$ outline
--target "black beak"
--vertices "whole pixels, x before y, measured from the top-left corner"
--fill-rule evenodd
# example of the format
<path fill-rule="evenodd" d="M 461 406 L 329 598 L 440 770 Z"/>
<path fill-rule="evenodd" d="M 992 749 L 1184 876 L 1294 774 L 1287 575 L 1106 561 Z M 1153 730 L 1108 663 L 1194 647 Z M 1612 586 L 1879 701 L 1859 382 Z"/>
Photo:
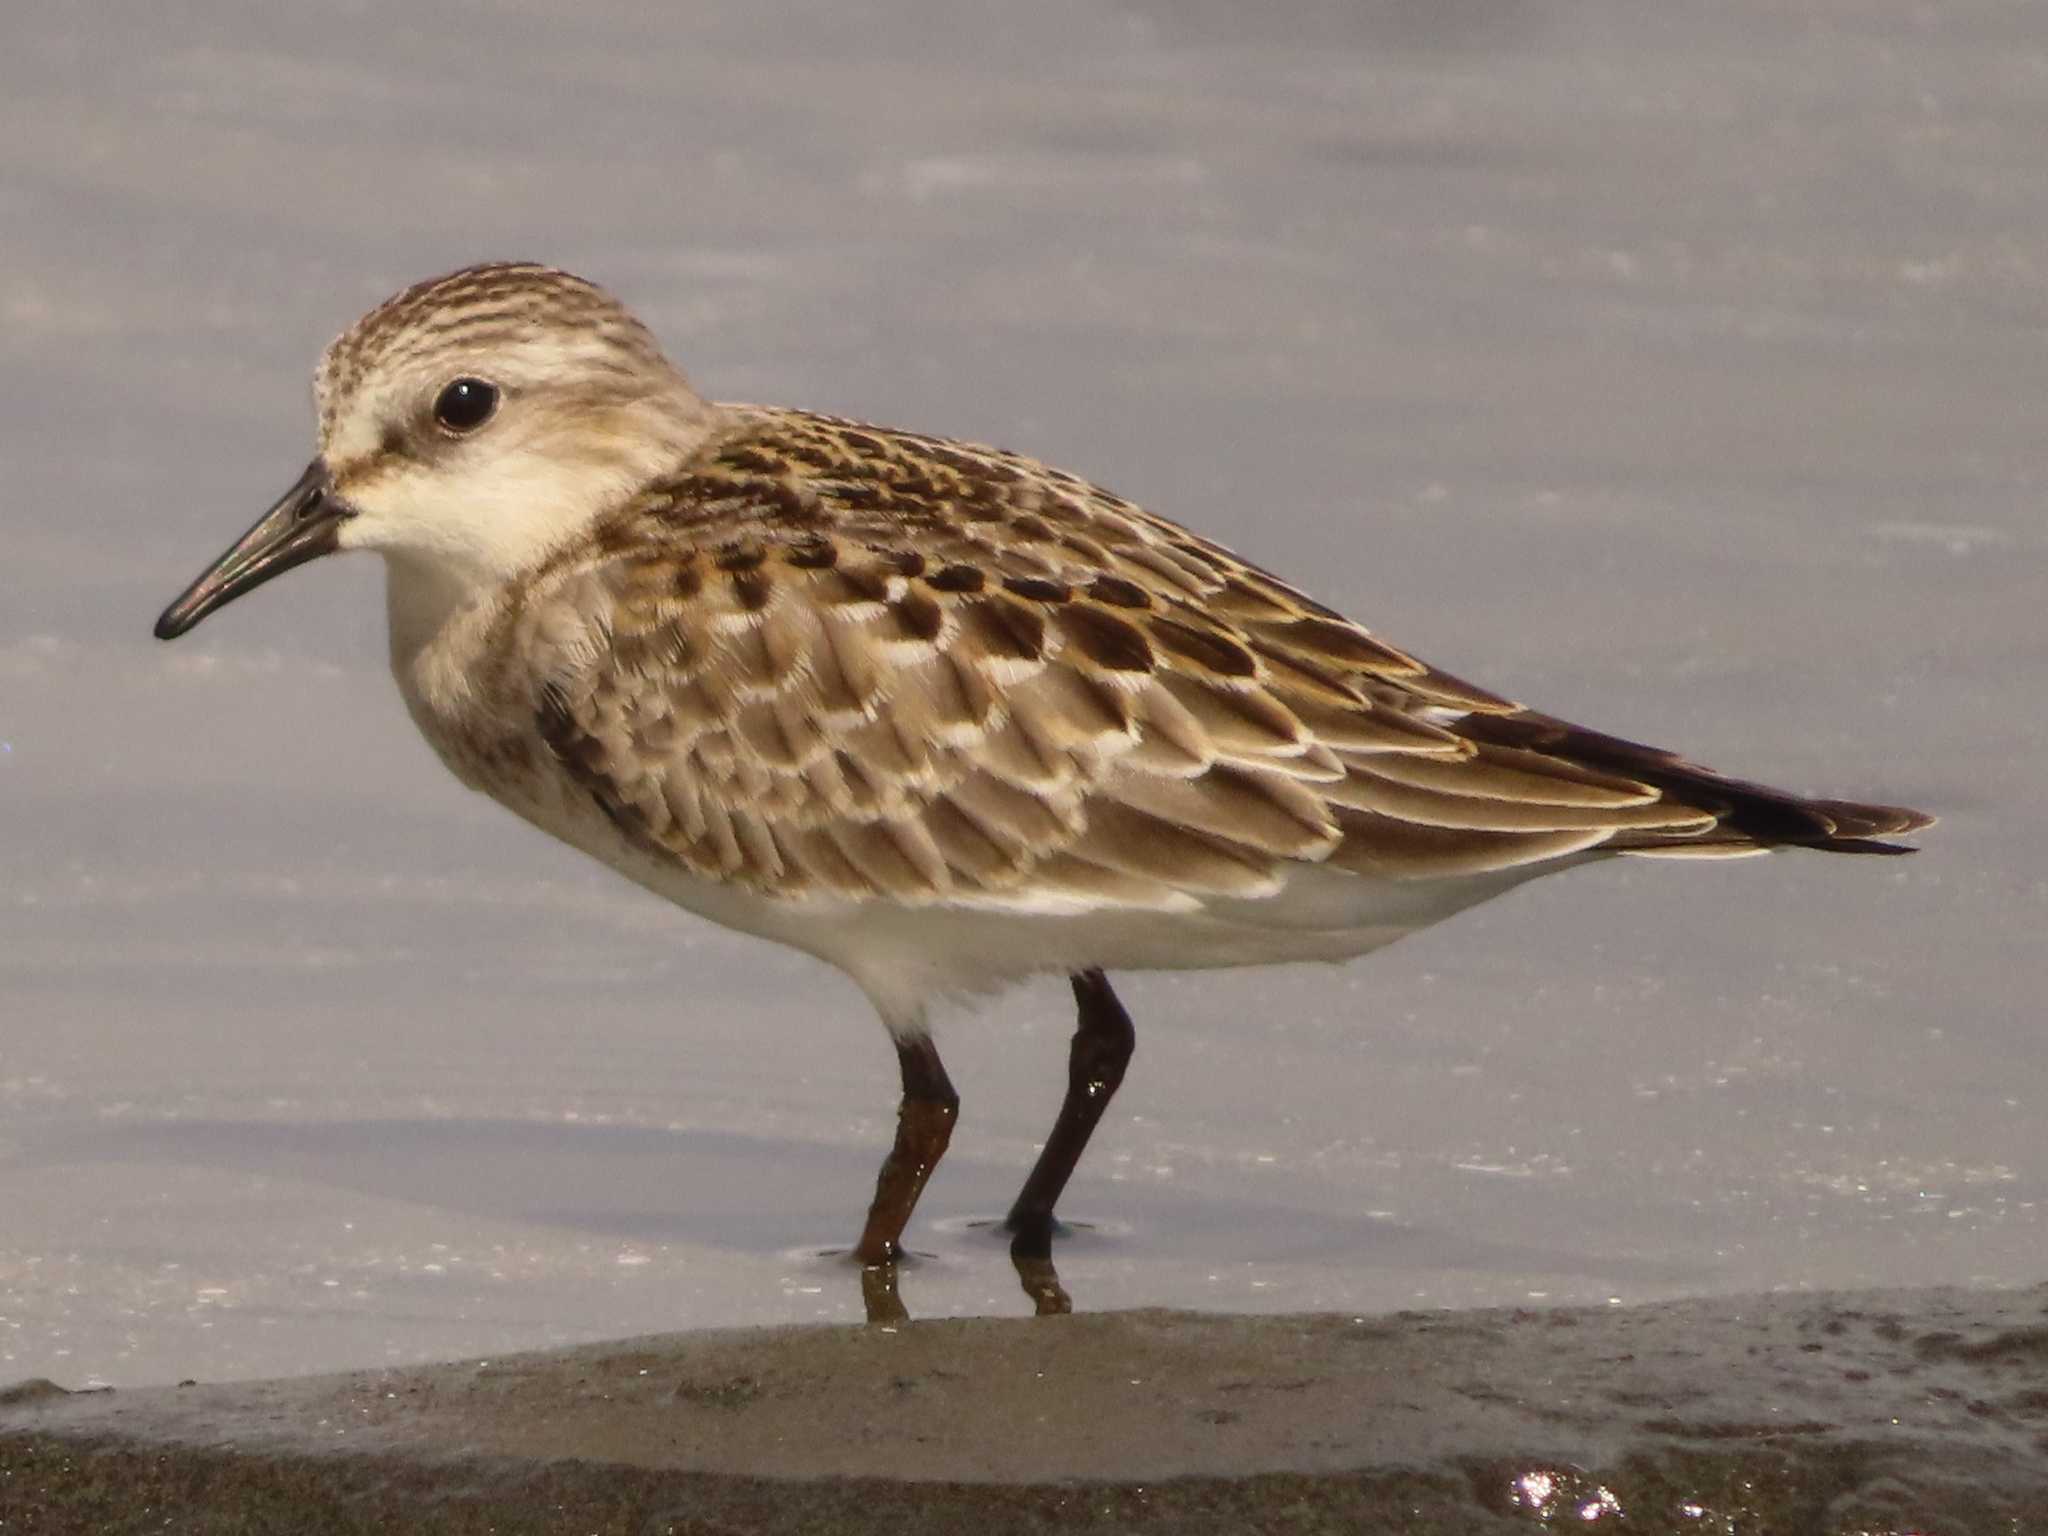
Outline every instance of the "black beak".
<path fill-rule="evenodd" d="M 215 609 L 286 570 L 336 550 L 339 525 L 353 510 L 331 493 L 331 478 L 324 460 L 315 458 L 295 485 L 278 500 L 251 529 L 191 584 L 160 616 L 153 631 L 158 639 L 169 640 L 182 635 Z"/>

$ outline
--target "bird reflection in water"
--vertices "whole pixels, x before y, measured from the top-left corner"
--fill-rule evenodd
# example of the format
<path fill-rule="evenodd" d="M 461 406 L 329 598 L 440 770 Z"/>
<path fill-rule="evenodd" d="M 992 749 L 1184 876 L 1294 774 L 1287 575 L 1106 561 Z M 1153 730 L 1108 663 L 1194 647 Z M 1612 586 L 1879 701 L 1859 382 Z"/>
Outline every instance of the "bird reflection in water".
<path fill-rule="evenodd" d="M 1072 1300 L 1062 1283 L 1049 1253 L 1034 1256 L 1022 1253 L 1013 1239 L 1011 1258 L 1021 1286 L 1038 1316 L 1061 1316 L 1073 1312 Z M 910 1321 L 910 1315 L 900 1296 L 899 1281 L 901 1259 L 895 1258 L 879 1263 L 861 1265 L 860 1282 L 866 1322 L 878 1325 L 896 1325 Z"/>

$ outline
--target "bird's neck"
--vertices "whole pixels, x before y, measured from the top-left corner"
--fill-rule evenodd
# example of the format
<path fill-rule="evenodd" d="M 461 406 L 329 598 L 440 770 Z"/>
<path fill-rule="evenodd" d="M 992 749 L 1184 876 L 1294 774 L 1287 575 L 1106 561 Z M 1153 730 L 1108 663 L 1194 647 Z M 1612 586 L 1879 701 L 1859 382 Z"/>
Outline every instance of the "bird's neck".
<path fill-rule="evenodd" d="M 479 579 L 478 574 L 460 571 L 443 562 L 396 550 L 386 552 L 386 602 L 392 667 L 402 678 L 413 670 L 423 651 L 448 629 L 457 616 L 494 594 L 499 584 Z"/>

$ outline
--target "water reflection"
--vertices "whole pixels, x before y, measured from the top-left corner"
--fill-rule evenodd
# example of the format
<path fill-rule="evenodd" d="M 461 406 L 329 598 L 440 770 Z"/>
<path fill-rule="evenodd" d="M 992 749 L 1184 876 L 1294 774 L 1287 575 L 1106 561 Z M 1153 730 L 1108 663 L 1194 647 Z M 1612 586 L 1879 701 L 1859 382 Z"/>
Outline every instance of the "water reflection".
<path fill-rule="evenodd" d="M 934 1225 L 943 1232 L 972 1234 L 980 1238 L 1008 1237 L 1007 1252 L 1018 1283 L 1037 1316 L 1064 1316 L 1074 1312 L 1074 1304 L 1050 1253 L 1052 1240 L 1099 1235 L 1104 1229 L 1095 1223 L 1054 1221 L 1047 1228 L 1032 1224 L 1019 1227 L 1009 1218 L 971 1217 L 942 1220 Z M 938 1254 L 900 1249 L 890 1260 L 860 1264 L 860 1289 L 866 1322 L 893 1326 L 911 1320 L 900 1289 L 902 1269 L 939 1261 Z M 820 1258 L 860 1260 L 859 1250 L 831 1249 L 819 1253 Z M 1108 1230 L 1123 1230 L 1112 1223 Z"/>
<path fill-rule="evenodd" d="M 865 1320 L 872 1325 L 895 1326 L 912 1320 L 900 1292 L 901 1261 L 892 1259 L 877 1263 L 865 1263 L 860 1266 L 859 1281 Z M 1073 1303 L 1050 1257 L 1018 1252 L 1019 1245 L 1013 1244 L 1011 1258 L 1019 1282 L 1037 1316 L 1061 1316 L 1073 1313 Z"/>
<path fill-rule="evenodd" d="M 860 1285 L 866 1321 L 872 1325 L 892 1325 L 909 1322 L 909 1314 L 901 1300 L 899 1288 L 899 1263 L 893 1259 L 877 1263 L 863 1264 L 860 1269 Z"/>
<path fill-rule="evenodd" d="M 1042 1316 L 1070 1314 L 1073 1309 L 1072 1300 L 1062 1284 L 1050 1257 L 1022 1257 L 1013 1253 L 1013 1263 L 1024 1292 L 1033 1302 L 1036 1315 Z"/>

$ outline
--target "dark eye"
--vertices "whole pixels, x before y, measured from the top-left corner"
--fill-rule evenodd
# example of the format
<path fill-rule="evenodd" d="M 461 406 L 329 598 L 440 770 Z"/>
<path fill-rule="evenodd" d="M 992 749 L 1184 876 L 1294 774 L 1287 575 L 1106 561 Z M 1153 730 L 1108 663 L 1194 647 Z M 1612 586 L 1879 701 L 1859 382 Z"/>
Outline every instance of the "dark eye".
<path fill-rule="evenodd" d="M 462 377 L 446 385 L 436 399 L 433 409 L 434 420 L 445 430 L 455 433 L 466 433 L 479 427 L 492 415 L 498 403 L 500 393 L 496 386 L 474 377 Z"/>

